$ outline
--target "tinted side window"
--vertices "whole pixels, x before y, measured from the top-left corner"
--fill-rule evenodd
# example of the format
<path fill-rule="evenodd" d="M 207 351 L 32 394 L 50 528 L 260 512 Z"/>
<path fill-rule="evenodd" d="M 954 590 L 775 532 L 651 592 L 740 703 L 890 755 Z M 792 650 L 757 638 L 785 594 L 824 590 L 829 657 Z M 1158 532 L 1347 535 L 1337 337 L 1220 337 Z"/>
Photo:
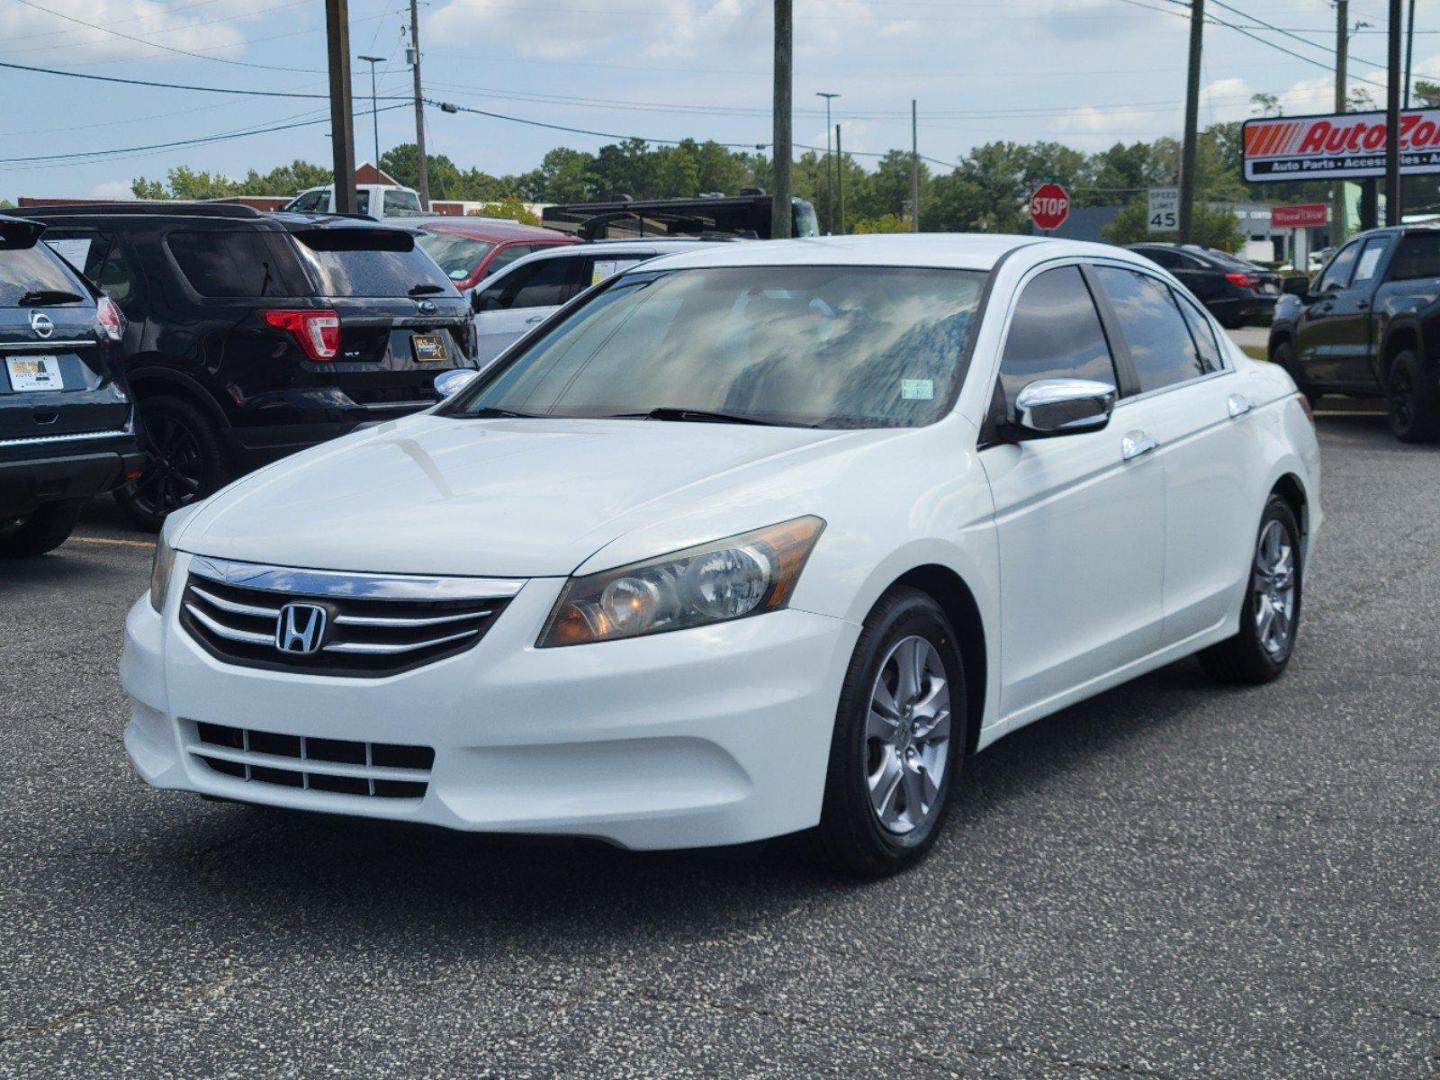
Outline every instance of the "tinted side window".
<path fill-rule="evenodd" d="M 269 236 L 259 232 L 235 231 L 179 231 L 170 233 L 166 240 L 170 253 L 194 291 L 205 297 L 266 297 L 306 295 L 310 290 L 301 284 L 287 260 L 277 254 Z"/>
<path fill-rule="evenodd" d="M 1389 280 L 1405 280 L 1440 277 L 1440 234 L 1413 234 L 1402 237 L 1388 274 Z"/>
<path fill-rule="evenodd" d="M 563 304 L 579 292 L 582 285 L 581 270 L 588 260 L 573 258 L 545 259 L 516 270 L 501 281 L 483 291 L 481 309 L 485 310 L 553 306 Z"/>
<path fill-rule="evenodd" d="M 1096 273 L 1118 321 L 1143 393 L 1188 380 L 1207 372 L 1169 286 L 1156 279 L 1136 271 L 1114 267 L 1098 267 Z"/>
<path fill-rule="evenodd" d="M 1177 294 L 1181 309 L 1194 341 L 1202 368 L 1206 373 L 1223 370 L 1225 366 L 1223 356 L 1211 325 L 1201 312 L 1200 308 L 1184 294 Z"/>
<path fill-rule="evenodd" d="M 1176 269 L 1183 265 L 1183 258 L 1178 254 L 1168 249 L 1158 248 L 1136 249 L 1138 253 L 1154 262 L 1158 265 L 1167 269 Z"/>
<path fill-rule="evenodd" d="M 1323 293 L 1345 288 L 1349 284 L 1351 271 L 1360 250 L 1361 242 L 1357 240 L 1347 245 L 1336 255 L 1323 275 L 1317 291 Z"/>
<path fill-rule="evenodd" d="M 496 254 L 487 269 L 487 275 L 495 273 L 524 256 L 542 249 L 539 245 L 515 244 L 504 248 Z"/>
<path fill-rule="evenodd" d="M 1008 409 L 1025 385 L 1039 379 L 1068 377 L 1090 379 L 1116 387 L 1117 383 L 1110 350 L 1093 300 L 1078 267 L 1071 266 L 1045 271 L 1030 282 L 1019 298 L 1006 341 L 1000 369 L 1000 388 Z"/>

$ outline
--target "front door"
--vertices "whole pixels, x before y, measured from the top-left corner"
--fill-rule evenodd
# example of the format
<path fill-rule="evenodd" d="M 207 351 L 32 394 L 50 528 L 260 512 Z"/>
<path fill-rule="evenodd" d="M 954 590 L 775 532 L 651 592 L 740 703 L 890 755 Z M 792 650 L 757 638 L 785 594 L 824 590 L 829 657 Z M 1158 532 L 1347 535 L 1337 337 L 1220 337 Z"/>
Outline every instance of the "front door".
<path fill-rule="evenodd" d="M 1316 387 L 1337 388 L 1374 382 L 1370 372 L 1371 301 L 1390 238 L 1384 235 L 1358 239 L 1343 247 L 1327 267 L 1313 296 L 1303 307 L 1296 328 L 1296 355 L 1305 378 Z"/>
<path fill-rule="evenodd" d="M 1089 433 L 997 443 L 980 453 L 993 493 L 1000 554 L 1001 602 L 1001 714 L 1006 720 L 1051 711 L 1057 699 L 1151 653 L 1158 647 L 1163 617 L 1164 473 L 1154 454 L 1145 452 L 1144 403 L 1121 423 L 1118 411 L 1108 428 Z M 1036 379 L 1074 377 L 1120 385 L 1112 355 L 1087 282 L 1077 265 L 1048 269 L 1029 279 L 1017 302 L 1002 354 L 996 393 L 1008 414 L 1021 388 Z"/>

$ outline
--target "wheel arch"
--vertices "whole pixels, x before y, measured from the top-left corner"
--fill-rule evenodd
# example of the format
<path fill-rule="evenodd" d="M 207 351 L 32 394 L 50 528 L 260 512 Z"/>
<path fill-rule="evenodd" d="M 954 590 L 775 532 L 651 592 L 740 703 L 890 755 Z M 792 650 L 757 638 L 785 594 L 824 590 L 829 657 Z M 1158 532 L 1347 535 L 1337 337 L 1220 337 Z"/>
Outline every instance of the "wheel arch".
<path fill-rule="evenodd" d="M 148 397 L 167 396 L 179 397 L 196 406 L 224 430 L 230 427 L 229 420 L 208 390 L 198 380 L 187 374 L 156 363 L 132 362 L 127 367 L 126 379 L 131 392 L 137 403 Z"/>
<path fill-rule="evenodd" d="M 974 593 L 964 579 L 951 567 L 934 562 L 913 567 L 893 581 L 885 592 L 896 587 L 912 587 L 929 595 L 942 607 L 955 633 L 965 667 L 965 684 L 967 715 L 966 750 L 971 753 L 976 749 L 984 716 L 989 675 L 989 657 L 983 618 Z"/>
<path fill-rule="evenodd" d="M 1393 322 L 1387 329 L 1385 337 L 1378 355 L 1379 361 L 1379 375 L 1382 385 L 1388 385 L 1390 367 L 1396 356 L 1407 349 L 1413 350 L 1420 358 L 1423 366 L 1425 362 L 1424 339 L 1419 323 L 1408 320 Z"/>

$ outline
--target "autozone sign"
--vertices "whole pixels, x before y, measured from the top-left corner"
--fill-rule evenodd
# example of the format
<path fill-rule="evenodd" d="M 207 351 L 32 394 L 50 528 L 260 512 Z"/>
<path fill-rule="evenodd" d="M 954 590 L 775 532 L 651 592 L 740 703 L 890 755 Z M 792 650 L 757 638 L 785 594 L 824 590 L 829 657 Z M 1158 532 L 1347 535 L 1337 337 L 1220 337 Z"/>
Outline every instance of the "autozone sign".
<path fill-rule="evenodd" d="M 1273 182 L 1327 178 L 1367 178 L 1384 176 L 1387 125 L 1384 112 L 1251 119 L 1243 124 L 1243 173 L 1247 182 Z M 1400 119 L 1400 161 L 1402 174 L 1411 175 L 1440 172 L 1440 109 L 1402 111 Z"/>

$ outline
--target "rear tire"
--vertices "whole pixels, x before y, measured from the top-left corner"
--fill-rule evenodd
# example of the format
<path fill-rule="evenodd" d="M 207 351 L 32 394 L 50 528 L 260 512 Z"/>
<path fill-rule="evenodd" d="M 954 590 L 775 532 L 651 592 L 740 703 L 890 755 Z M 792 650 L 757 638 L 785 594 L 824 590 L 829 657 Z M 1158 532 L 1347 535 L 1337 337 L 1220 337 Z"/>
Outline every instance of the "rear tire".
<path fill-rule="evenodd" d="M 1262 515 L 1237 634 L 1202 651 L 1197 658 L 1208 674 L 1219 682 L 1258 685 L 1276 679 L 1287 667 L 1293 652 L 1301 611 L 1303 572 L 1300 528 L 1290 505 L 1278 495 L 1272 493 Z M 1277 628 L 1283 620 L 1283 637 L 1276 637 Z"/>
<path fill-rule="evenodd" d="M 941 829 L 966 752 L 968 722 L 963 663 L 953 631 L 942 608 L 926 593 L 900 586 L 886 593 L 867 617 L 844 680 L 833 736 L 820 824 L 813 835 L 818 856 L 831 867 L 861 877 L 876 878 L 892 874 L 921 860 L 933 845 Z"/>
<path fill-rule="evenodd" d="M 11 528 L 0 531 L 0 557 L 32 557 L 47 553 L 64 543 L 76 526 L 83 503 L 78 501 L 46 503 Z"/>
<path fill-rule="evenodd" d="M 1433 378 L 1428 378 L 1419 356 L 1411 350 L 1403 350 L 1394 357 L 1387 374 L 1387 399 L 1389 420 L 1392 432 L 1400 441 L 1408 443 L 1425 443 L 1440 438 L 1440 402 Z"/>
<path fill-rule="evenodd" d="M 168 513 L 212 494 L 231 479 L 231 468 L 219 428 L 202 410 L 182 398 L 162 396 L 139 402 L 142 447 L 148 456 L 140 477 L 115 491 L 115 500 L 137 525 L 150 531 L 158 531 Z"/>

